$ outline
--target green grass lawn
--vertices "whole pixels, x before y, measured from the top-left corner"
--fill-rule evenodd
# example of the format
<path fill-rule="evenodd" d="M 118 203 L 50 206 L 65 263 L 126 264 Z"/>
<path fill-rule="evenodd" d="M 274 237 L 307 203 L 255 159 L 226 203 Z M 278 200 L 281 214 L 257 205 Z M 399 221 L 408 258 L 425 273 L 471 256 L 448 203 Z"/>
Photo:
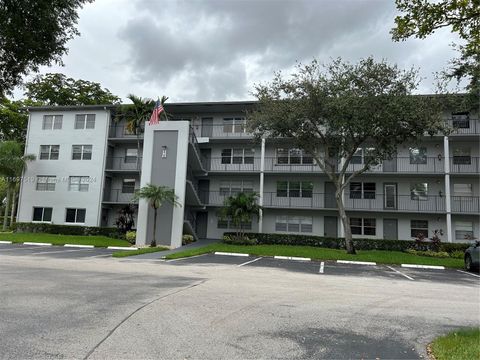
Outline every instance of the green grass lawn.
<path fill-rule="evenodd" d="M 448 360 L 452 359 L 459 360 L 463 360 L 480 359 L 480 328 L 475 329 L 467 329 L 456 331 L 444 336 L 435 339 L 431 345 L 431 349 L 436 360 Z"/>
<path fill-rule="evenodd" d="M 69 235 L 62 235 L 42 233 L 0 233 L 0 240 L 11 241 L 15 243 L 32 242 L 38 242 L 51 243 L 55 245 L 73 244 L 84 245 L 93 245 L 97 247 L 118 246 L 123 246 L 127 247 L 132 245 L 125 240 L 111 238 L 103 236 L 91 236 Z"/>
<path fill-rule="evenodd" d="M 450 258 L 437 258 L 414 255 L 402 252 L 392 251 L 369 250 L 357 251 L 357 255 L 349 255 L 343 250 L 303 246 L 275 245 L 257 245 L 247 246 L 216 243 L 206 246 L 172 254 L 166 256 L 167 259 L 173 259 L 198 255 L 219 251 L 225 252 L 244 253 L 261 256 L 287 256 L 306 257 L 319 260 L 345 260 L 368 261 L 376 262 L 382 264 L 411 264 L 434 265 L 439 265 L 452 268 L 463 268 L 463 260 Z"/>
<path fill-rule="evenodd" d="M 133 250 L 119 251 L 113 253 L 112 256 L 115 257 L 119 258 L 137 255 L 162 251 L 169 250 L 169 248 L 165 247 L 151 247 L 147 248 L 142 248 L 137 250 Z"/>

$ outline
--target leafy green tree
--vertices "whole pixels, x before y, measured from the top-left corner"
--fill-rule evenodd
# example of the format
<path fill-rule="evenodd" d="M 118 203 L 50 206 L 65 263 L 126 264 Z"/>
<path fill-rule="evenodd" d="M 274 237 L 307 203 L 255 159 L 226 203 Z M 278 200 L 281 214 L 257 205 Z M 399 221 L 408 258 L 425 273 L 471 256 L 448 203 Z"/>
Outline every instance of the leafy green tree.
<path fill-rule="evenodd" d="M 28 99 L 15 101 L 5 97 L 0 99 L 0 141 L 16 141 L 23 144 L 25 143 L 25 139 L 28 120 L 28 113 L 26 109 L 27 106 L 33 106 L 38 104 Z"/>
<path fill-rule="evenodd" d="M 257 202 L 257 194 L 253 193 L 245 193 L 241 192 L 233 196 L 228 197 L 225 202 L 219 213 L 221 219 L 226 220 L 230 220 L 235 226 L 237 240 L 243 240 L 245 236 L 244 224 L 251 222 L 254 217 L 259 218 L 261 208 Z"/>
<path fill-rule="evenodd" d="M 92 2 L 94 0 L 1 0 L 0 6 L 0 96 L 9 92 L 15 86 L 19 85 L 23 76 L 29 73 L 38 71 L 40 66 L 56 63 L 62 64 L 61 58 L 68 51 L 67 42 L 79 33 L 75 26 L 78 19 L 77 11 L 86 3 Z"/>
<path fill-rule="evenodd" d="M 114 95 L 107 89 L 102 89 L 101 84 L 79 79 L 67 78 L 64 74 L 58 73 L 50 73 L 43 75 L 39 75 L 29 82 L 25 84 L 25 96 L 33 101 L 46 105 L 85 105 L 114 104 L 120 102 L 120 98 Z"/>
<path fill-rule="evenodd" d="M 299 65 L 296 72 L 290 78 L 285 78 L 278 72 L 270 83 L 257 85 L 254 92 L 259 101 L 258 108 L 247 116 L 247 125 L 257 136 L 275 139 L 279 137 L 289 138 L 296 147 L 303 149 L 313 157 L 315 162 L 336 188 L 335 197 L 339 215 L 345 232 L 347 253 L 355 253 L 349 219 L 344 206 L 343 193 L 352 179 L 395 155 L 398 145 L 407 142 L 414 142 L 423 138 L 425 133 L 435 134 L 446 129 L 441 116 L 441 109 L 432 96 L 411 96 L 418 84 L 418 76 L 415 70 L 402 71 L 395 65 L 390 65 L 384 61 L 376 62 L 370 57 L 355 64 L 350 64 L 338 59 L 327 65 L 321 65 L 315 60 L 309 65 Z M 361 148 L 367 150 L 364 162 L 353 170 L 349 166 L 355 153 Z"/>
<path fill-rule="evenodd" d="M 0 143 L 0 175 L 2 175 L 7 183 L 7 190 L 4 215 L 3 230 L 5 231 L 8 225 L 8 213 L 11 200 L 13 205 L 12 210 L 12 216 L 15 212 L 16 194 L 16 190 L 23 172 L 27 165 L 27 163 L 35 159 L 35 155 L 30 154 L 24 155 L 22 144 L 14 141 L 8 141 Z"/>
<path fill-rule="evenodd" d="M 457 34 L 463 43 L 455 45 L 461 56 L 453 60 L 451 71 L 447 73 L 448 77 L 457 79 L 470 78 L 470 83 L 467 88 L 474 94 L 478 94 L 480 86 L 480 0 L 443 0 L 434 2 L 425 0 L 396 0 L 397 9 L 402 13 L 395 18 L 396 27 L 391 30 L 392 36 L 395 41 L 405 40 L 413 36 L 420 39 L 424 39 L 438 29 L 450 26 L 452 32 Z"/>
<path fill-rule="evenodd" d="M 148 201 L 150 205 L 154 210 L 153 237 L 151 243 L 151 247 L 156 247 L 156 237 L 157 215 L 158 210 L 164 203 L 168 203 L 174 206 L 180 206 L 178 199 L 173 190 L 165 186 L 154 185 L 152 184 L 147 184 L 147 185 L 137 190 L 136 191 L 132 200 L 133 201 L 137 201 L 140 199 L 144 199 Z"/>

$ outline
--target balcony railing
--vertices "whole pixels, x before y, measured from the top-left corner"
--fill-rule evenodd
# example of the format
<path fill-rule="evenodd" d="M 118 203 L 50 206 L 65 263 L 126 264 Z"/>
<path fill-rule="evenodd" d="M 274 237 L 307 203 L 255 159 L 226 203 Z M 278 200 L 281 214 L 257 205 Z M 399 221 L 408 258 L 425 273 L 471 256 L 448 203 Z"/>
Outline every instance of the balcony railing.
<path fill-rule="evenodd" d="M 450 134 L 454 136 L 457 135 L 461 135 L 480 134 L 480 119 L 457 119 L 459 120 L 447 119 L 447 123 L 454 131 Z"/>
<path fill-rule="evenodd" d="M 450 173 L 469 173 L 480 174 L 480 158 L 478 157 L 460 156 L 462 157 L 454 157 L 450 158 Z"/>
<path fill-rule="evenodd" d="M 108 134 L 109 138 L 127 138 L 136 139 L 137 135 L 136 134 L 132 134 L 128 129 L 126 125 L 118 125 L 114 124 L 109 127 L 109 132 Z M 143 139 L 144 133 L 143 135 L 144 130 L 143 126 L 138 135 L 139 138 Z"/>
<path fill-rule="evenodd" d="M 140 171 L 141 169 L 142 158 L 140 157 L 137 158 L 133 157 L 107 157 L 106 166 L 106 170 L 110 170 L 131 171 Z"/>
<path fill-rule="evenodd" d="M 103 202 L 124 203 L 128 203 L 132 202 L 133 194 L 132 192 L 123 192 L 126 190 L 122 189 L 105 189 L 104 192 Z"/>
<path fill-rule="evenodd" d="M 347 210 L 389 211 L 396 212 L 444 213 L 446 211 L 445 204 L 445 197 L 436 195 L 430 196 L 425 196 L 420 199 L 412 199 L 412 195 L 398 195 L 394 197 L 377 194 L 371 199 L 364 199 L 350 198 L 349 193 L 345 194 L 345 206 Z M 289 197 L 277 196 L 277 192 L 265 192 L 263 198 L 263 206 L 274 208 L 309 209 L 336 209 L 336 204 L 335 200 L 331 194 L 319 193 L 313 193 L 308 197 Z M 480 210 L 479 197 L 464 197 L 454 196 L 452 199 L 452 212 L 457 213 L 474 214 L 478 214 Z M 223 206 L 226 198 L 233 194 L 216 191 L 211 191 L 204 195 L 207 205 Z"/>
<path fill-rule="evenodd" d="M 195 133 L 197 137 L 220 138 L 251 138 L 254 136 L 252 134 L 246 131 L 245 125 L 241 124 L 233 124 L 235 125 L 227 124 L 214 124 L 212 125 L 194 125 L 193 128 Z"/>
<path fill-rule="evenodd" d="M 428 157 L 418 161 L 413 160 L 409 157 L 398 157 L 391 160 L 386 160 L 381 164 L 373 167 L 367 172 L 372 173 L 433 173 L 440 174 L 444 172 L 444 165 L 445 159 L 442 157 Z M 260 172 L 261 159 L 258 157 L 233 158 L 227 157 L 213 157 L 206 165 L 207 171 L 234 172 Z M 298 162 L 282 163 L 281 159 L 274 157 L 265 157 L 265 172 L 306 173 L 317 173 L 322 172 L 319 166 L 312 161 L 308 162 L 299 158 Z M 479 168 L 479 158 L 471 158 L 469 161 L 461 164 L 454 164 L 453 157 L 451 160 L 451 172 L 465 173 L 478 172 Z M 346 171 L 352 172 L 362 168 L 364 164 L 350 164 Z"/>

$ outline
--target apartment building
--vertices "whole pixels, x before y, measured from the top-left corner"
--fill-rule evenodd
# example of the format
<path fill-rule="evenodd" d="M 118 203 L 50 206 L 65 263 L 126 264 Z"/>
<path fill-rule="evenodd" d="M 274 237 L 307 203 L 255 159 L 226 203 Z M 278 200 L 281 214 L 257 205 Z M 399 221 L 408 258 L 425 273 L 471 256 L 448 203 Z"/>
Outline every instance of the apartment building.
<path fill-rule="evenodd" d="M 233 224 L 216 216 L 225 198 L 240 191 L 257 193 L 263 209 L 261 218 L 246 225 L 253 232 L 309 234 L 334 237 L 344 235 L 336 210 L 333 186 L 307 153 L 294 147 L 288 139 L 255 141 L 245 129 L 245 110 L 251 109 L 255 103 L 246 102 L 182 103 L 168 104 L 167 110 L 174 120 L 146 127 L 140 137 L 129 133 L 124 123 L 113 122 L 114 106 L 42 107 L 31 108 L 27 137 L 26 153 L 37 154 L 37 159 L 28 166 L 21 186 L 18 221 L 93 226 L 114 226 L 119 210 L 130 203 L 135 189 L 150 183 L 166 185 L 174 189 L 182 206 L 165 205 L 159 210 L 157 232 L 158 243 L 174 247 L 181 246 L 181 233 L 189 233 L 198 238 L 220 238 L 224 232 L 233 230 Z M 426 136 L 420 144 L 406 144 L 399 147 L 395 158 L 386 161 L 353 180 L 345 193 L 346 208 L 351 218 L 351 228 L 355 237 L 395 239 L 410 239 L 421 233 L 431 236 L 434 230 L 441 231 L 443 241 L 461 242 L 470 237 L 480 238 L 480 121 L 477 113 L 445 114 L 445 120 L 454 130 L 450 136 Z M 153 211 L 146 201 L 141 200 L 136 206 L 137 245 L 148 244 L 152 236 Z M 372 144 L 358 150 L 350 166 L 352 171 L 362 165 Z"/>

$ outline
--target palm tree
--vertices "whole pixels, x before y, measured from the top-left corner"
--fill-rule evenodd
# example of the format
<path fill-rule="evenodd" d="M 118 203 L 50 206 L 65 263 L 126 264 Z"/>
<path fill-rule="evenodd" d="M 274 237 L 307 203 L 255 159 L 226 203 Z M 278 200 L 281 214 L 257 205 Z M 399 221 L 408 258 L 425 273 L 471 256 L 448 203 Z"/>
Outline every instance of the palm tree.
<path fill-rule="evenodd" d="M 35 155 L 31 154 L 24 155 L 22 144 L 12 141 L 7 141 L 0 144 L 0 175 L 4 177 L 7 183 L 7 189 L 5 209 L 4 215 L 3 230 L 4 232 L 6 230 L 8 223 L 8 213 L 10 205 L 10 199 L 12 199 L 12 217 L 11 222 L 13 222 L 13 218 L 16 206 L 16 189 L 22 175 L 27 165 L 27 163 L 35 159 Z"/>
<path fill-rule="evenodd" d="M 131 94 L 127 95 L 127 97 L 133 104 L 120 105 L 115 116 L 115 121 L 118 122 L 124 120 L 126 121 L 126 130 L 130 133 L 136 135 L 137 139 L 137 153 L 140 154 L 140 136 L 144 130 L 145 123 L 150 117 L 155 105 L 155 101 L 149 98 L 144 98 Z M 161 101 L 162 107 L 169 98 L 163 95 L 160 101 Z M 165 114 L 166 119 L 168 120 L 168 116 L 165 111 L 161 114 Z"/>
<path fill-rule="evenodd" d="M 238 240 L 242 240 L 244 237 L 244 230 L 243 225 L 251 221 L 253 217 L 259 217 L 261 208 L 257 203 L 257 194 L 253 193 L 245 193 L 241 192 L 233 196 L 228 197 L 225 201 L 224 206 L 220 211 L 220 218 L 226 220 L 228 219 L 233 222 L 236 228 L 236 235 Z"/>
<path fill-rule="evenodd" d="M 156 238 L 157 212 L 160 207 L 165 203 L 169 203 L 175 206 L 181 205 L 177 200 L 178 198 L 175 194 L 173 190 L 165 186 L 159 186 L 151 184 L 147 184 L 147 185 L 137 190 L 134 195 L 132 201 L 136 201 L 140 199 L 144 199 L 148 201 L 150 205 L 154 210 L 153 238 L 151 242 L 151 247 L 156 247 Z"/>

